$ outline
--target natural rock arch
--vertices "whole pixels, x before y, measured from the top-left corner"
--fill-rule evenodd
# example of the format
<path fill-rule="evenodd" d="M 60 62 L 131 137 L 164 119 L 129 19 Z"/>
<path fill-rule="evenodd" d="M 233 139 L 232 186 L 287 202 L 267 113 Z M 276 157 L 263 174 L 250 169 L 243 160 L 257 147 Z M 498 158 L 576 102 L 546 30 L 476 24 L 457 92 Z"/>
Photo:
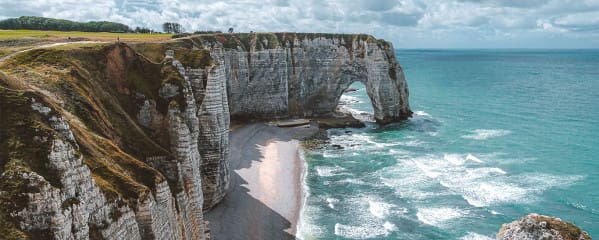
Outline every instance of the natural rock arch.
<path fill-rule="evenodd" d="M 266 119 L 296 117 L 324 117 L 333 115 L 342 93 L 354 82 L 359 81 L 364 84 L 372 104 L 376 121 L 383 124 L 406 119 L 412 115 L 409 105 L 407 84 L 401 67 L 395 57 L 391 44 L 383 41 L 371 41 L 371 37 L 354 36 L 349 44 L 345 35 L 321 35 L 314 37 L 295 35 L 279 45 L 288 46 L 269 49 L 242 51 L 240 49 L 224 51 L 222 54 L 226 67 L 229 107 L 232 118 L 257 118 Z"/>

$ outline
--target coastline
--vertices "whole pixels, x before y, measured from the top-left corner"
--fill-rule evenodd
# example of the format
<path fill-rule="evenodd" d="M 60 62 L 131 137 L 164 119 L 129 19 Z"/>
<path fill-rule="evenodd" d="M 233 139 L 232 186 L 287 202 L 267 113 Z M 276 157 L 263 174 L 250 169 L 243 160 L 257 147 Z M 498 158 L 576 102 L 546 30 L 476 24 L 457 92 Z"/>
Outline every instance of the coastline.
<path fill-rule="evenodd" d="M 301 234 L 302 226 L 303 211 L 306 205 L 307 200 L 309 196 L 309 190 L 307 182 L 308 164 L 304 154 L 305 154 L 305 148 L 301 146 L 298 149 L 298 153 L 302 166 L 300 180 L 300 184 L 301 196 L 299 204 L 299 210 L 297 219 L 297 223 L 295 227 L 295 233 L 296 239 L 304 239 L 299 236 Z"/>
<path fill-rule="evenodd" d="M 224 200 L 204 215 L 209 222 L 210 234 L 214 239 L 296 239 L 296 234 L 298 230 L 301 209 L 304 203 L 305 191 L 303 186 L 306 164 L 300 153 L 300 139 L 313 135 L 318 129 L 314 124 L 310 125 L 281 128 L 260 123 L 253 123 L 236 128 L 230 133 L 231 185 Z"/>

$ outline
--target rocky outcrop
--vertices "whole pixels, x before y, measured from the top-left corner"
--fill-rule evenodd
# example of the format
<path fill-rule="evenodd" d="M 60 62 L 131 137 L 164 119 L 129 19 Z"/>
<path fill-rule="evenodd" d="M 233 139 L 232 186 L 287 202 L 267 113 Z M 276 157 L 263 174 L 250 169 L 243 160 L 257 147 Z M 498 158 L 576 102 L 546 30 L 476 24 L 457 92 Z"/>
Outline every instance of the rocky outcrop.
<path fill-rule="evenodd" d="M 198 113 L 200 124 L 200 135 L 199 140 L 202 144 L 198 145 L 202 156 L 202 164 L 201 169 L 205 194 L 204 205 L 207 208 L 211 208 L 224 198 L 228 189 L 230 180 L 229 165 L 229 130 L 230 120 L 226 89 L 226 81 L 224 72 L 225 66 L 221 58 L 215 57 L 219 65 L 207 69 L 207 78 L 205 82 L 203 98 Z"/>
<path fill-rule="evenodd" d="M 34 91 L 40 87 L 33 84 L 24 89 L 14 90 L 6 87 L 19 88 L 10 85 L 10 77 L 3 76 L 0 88 L 0 145 L 0 179 L 0 229 L 7 239 L 123 239 L 205 239 L 207 230 L 203 218 L 203 202 L 201 163 L 199 144 L 200 135 L 213 132 L 201 132 L 198 115 L 202 114 L 190 82 L 186 71 L 195 71 L 185 67 L 176 59 L 168 59 L 162 64 L 151 63 L 123 44 L 97 49 L 85 50 L 85 54 L 72 56 L 74 66 L 86 66 L 85 70 L 73 66 L 67 76 L 58 76 L 72 80 L 61 82 L 60 89 L 52 91 Z M 41 54 L 63 54 L 52 49 Z M 228 130 L 228 120 L 220 126 Z M 30 68 L 34 69 L 38 63 L 34 60 Z M 28 76 L 24 82 L 40 76 Z M 52 70 L 54 65 L 40 67 Z M 62 62 L 61 69 L 69 64 Z M 227 105 L 224 98 L 221 105 Z M 96 66 L 85 61 L 93 61 Z"/>
<path fill-rule="evenodd" d="M 566 240 L 588 240 L 592 239 L 588 234 L 569 222 L 565 222 L 558 218 L 535 214 L 533 213 L 511 223 L 503 225 L 496 236 L 498 240 L 534 240 L 543 239 Z"/>
<path fill-rule="evenodd" d="M 83 156 L 68 123 L 59 113 L 32 97 L 27 100 L 22 97 L 16 97 L 22 99 L 21 103 L 30 102 L 32 111 L 22 110 L 40 120 L 39 124 L 48 124 L 46 132 L 32 138 L 41 146 L 49 146 L 46 163 L 43 167 L 49 172 L 45 177 L 23 166 L 19 162 L 28 160 L 11 159 L 9 163 L 10 171 L 5 171 L 2 175 L 3 181 L 12 181 L 23 184 L 26 191 L 18 192 L 6 192 L 7 188 L 3 185 L 2 194 L 16 194 L 10 197 L 24 198 L 25 202 L 18 202 L 18 207 L 14 208 L 11 217 L 19 220 L 19 228 L 39 238 L 70 239 L 86 239 L 90 237 L 109 239 L 141 239 L 139 232 L 139 225 L 135 218 L 134 210 L 127 206 L 119 206 L 118 201 L 107 201 L 92 177 L 90 169 L 83 162 Z M 16 93 L 4 92 L 8 95 L 16 95 Z M 22 105 L 12 107 L 28 107 Z"/>

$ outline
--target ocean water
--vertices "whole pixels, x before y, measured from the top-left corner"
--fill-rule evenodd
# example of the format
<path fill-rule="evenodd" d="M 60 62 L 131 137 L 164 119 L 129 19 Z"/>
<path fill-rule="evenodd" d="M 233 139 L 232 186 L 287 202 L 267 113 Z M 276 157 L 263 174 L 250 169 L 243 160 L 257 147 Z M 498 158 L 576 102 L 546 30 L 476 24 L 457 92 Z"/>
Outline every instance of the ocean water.
<path fill-rule="evenodd" d="M 299 234 L 303 239 L 493 239 L 501 226 L 531 212 L 556 216 L 574 223 L 595 237 L 599 237 L 599 50 L 399 50 L 395 53 L 404 69 L 409 86 L 411 106 L 415 114 L 408 122 L 380 127 L 369 121 L 365 129 L 338 129 L 328 131 L 332 142 L 323 150 L 304 152 L 307 163 L 306 183 L 308 194 L 301 215 Z M 342 97 L 343 105 L 368 121 L 368 117 L 358 113 L 373 111 L 362 84 L 356 83 L 358 91 L 347 93 Z M 343 149 L 332 149 L 333 144 L 341 145 Z"/>

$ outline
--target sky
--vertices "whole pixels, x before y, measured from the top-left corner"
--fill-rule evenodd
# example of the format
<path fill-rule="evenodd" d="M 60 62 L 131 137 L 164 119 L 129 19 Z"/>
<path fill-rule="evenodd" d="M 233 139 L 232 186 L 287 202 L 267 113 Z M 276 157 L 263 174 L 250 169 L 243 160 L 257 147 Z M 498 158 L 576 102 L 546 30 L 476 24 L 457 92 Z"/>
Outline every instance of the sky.
<path fill-rule="evenodd" d="M 146 27 L 159 30 L 163 22 L 179 22 L 187 31 L 208 30 L 226 31 L 231 26 L 237 32 L 274 32 L 278 31 L 299 32 L 365 33 L 391 41 L 395 48 L 599 48 L 599 0 L 209 0 L 11 0 L 0 0 L 0 19 L 23 16 L 39 16 L 82 21 L 106 20 L 124 23 L 132 27 Z"/>

